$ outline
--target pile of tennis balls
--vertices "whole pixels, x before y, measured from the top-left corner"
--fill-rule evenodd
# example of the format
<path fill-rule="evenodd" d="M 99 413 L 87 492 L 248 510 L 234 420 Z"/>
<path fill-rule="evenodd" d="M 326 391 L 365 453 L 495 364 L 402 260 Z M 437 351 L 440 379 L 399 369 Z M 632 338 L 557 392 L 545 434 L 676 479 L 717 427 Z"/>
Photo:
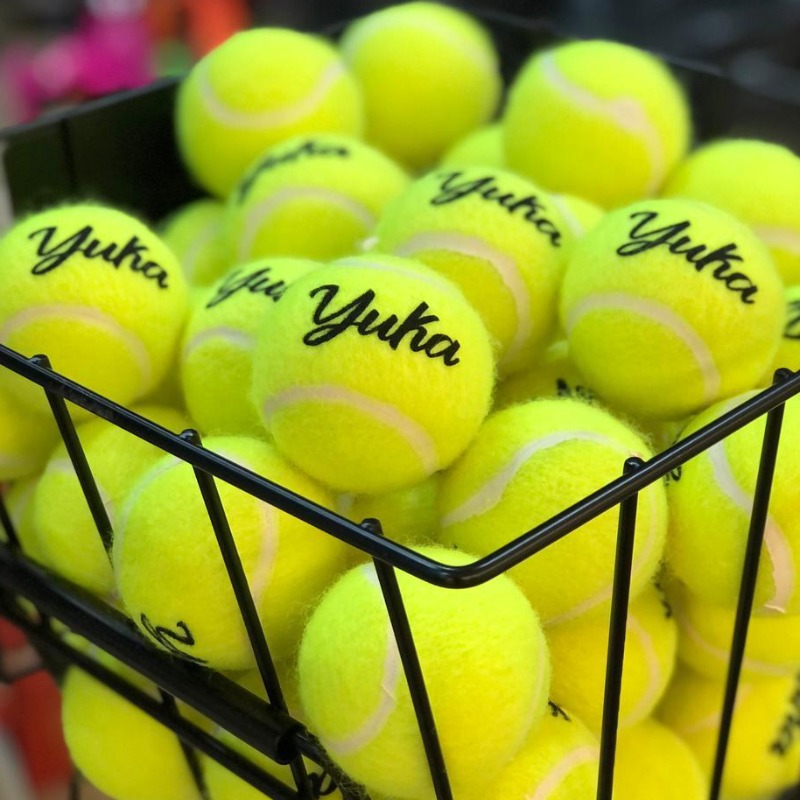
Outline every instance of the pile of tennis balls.
<path fill-rule="evenodd" d="M 768 386 L 777 367 L 800 368 L 800 159 L 782 146 L 752 139 L 693 144 L 690 112 L 680 84 L 663 63 L 640 50 L 607 41 L 571 42 L 532 54 L 504 95 L 493 39 L 476 20 L 449 7 L 419 1 L 386 9 L 350 24 L 337 44 L 289 30 L 263 28 L 236 35 L 198 63 L 179 88 L 174 122 L 185 165 L 208 196 L 177 210 L 155 230 L 126 213 L 88 200 L 24 217 L 0 241 L 0 341 L 28 356 L 46 351 L 57 370 L 174 432 L 197 427 L 206 447 L 356 522 L 377 517 L 387 536 L 445 564 L 464 565 L 508 543 L 617 478 L 627 457 L 650 458 Z M 439 589 L 398 572 L 456 800 L 583 800 L 596 791 L 617 512 L 599 516 L 497 579 L 464 592 Z M 110 526 L 107 553 L 41 391 L 5 373 L 0 382 L 0 479 L 10 481 L 6 499 L 27 555 L 126 612 L 148 640 L 172 656 L 224 671 L 259 693 L 252 653 L 191 466 L 72 407 Z M 695 800 L 707 794 L 764 420 L 740 431 L 641 493 L 638 505 L 615 783 L 616 799 Z M 219 481 L 220 496 L 293 714 L 315 732 L 335 762 L 375 799 L 430 800 L 434 795 L 414 711 L 374 566 L 359 551 Z M 766 797 L 795 782 L 800 771 L 800 519 L 800 463 L 791 444 L 800 440 L 800 402 L 788 403 L 725 777 L 724 795 L 735 800 Z M 64 728 L 74 759 L 85 775 L 118 800 L 198 799 L 176 737 L 82 673 L 71 672 L 64 685 Z M 212 800 L 259 796 L 223 767 L 203 761 Z M 291 775 L 222 730 L 219 737 L 286 781 Z"/>

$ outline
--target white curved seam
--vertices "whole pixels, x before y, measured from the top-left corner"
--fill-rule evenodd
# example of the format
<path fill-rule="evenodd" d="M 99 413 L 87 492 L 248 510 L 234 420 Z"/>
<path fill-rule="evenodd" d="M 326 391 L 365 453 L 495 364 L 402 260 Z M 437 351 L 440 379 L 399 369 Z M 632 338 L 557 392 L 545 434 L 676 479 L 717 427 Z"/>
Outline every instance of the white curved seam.
<path fill-rule="evenodd" d="M 683 735 L 689 735 L 699 733 L 708 730 L 716 730 L 719 725 L 721 714 L 720 710 L 716 710 L 699 719 L 694 723 L 677 728 L 676 732 Z M 734 707 L 734 714 L 739 705 L 745 701 L 748 695 L 752 693 L 753 687 L 749 685 L 740 683 L 736 696 Z"/>
<path fill-rule="evenodd" d="M 637 637 L 646 666 L 646 670 L 648 677 L 644 691 L 635 707 L 625 716 L 624 724 L 631 724 L 645 717 L 656 704 L 660 690 L 661 674 L 661 668 L 654 641 L 646 629 L 635 615 L 628 613 L 626 637 L 631 634 Z"/>
<path fill-rule="evenodd" d="M 402 670 L 399 652 L 391 625 L 387 618 L 386 627 L 386 652 L 380 686 L 381 692 L 378 704 L 374 711 L 353 733 L 338 739 L 326 738 L 325 743 L 331 752 L 339 756 L 344 756 L 356 752 L 373 741 L 380 733 L 396 707 L 397 701 L 397 691 Z M 369 564 L 361 568 L 365 579 L 380 591 L 379 583 L 373 565 Z"/>
<path fill-rule="evenodd" d="M 579 221 L 577 217 L 562 200 L 560 195 L 551 195 L 550 200 L 564 219 L 572 234 L 577 238 L 581 237 L 586 231 Z"/>
<path fill-rule="evenodd" d="M 795 256 L 800 256 L 800 232 L 785 228 L 774 226 L 758 225 L 753 227 L 755 232 L 769 247 L 783 250 Z"/>
<path fill-rule="evenodd" d="M 641 103 L 633 96 L 620 96 L 609 99 L 600 98 L 583 87 L 571 82 L 557 66 L 554 53 L 550 52 L 542 56 L 541 61 L 542 72 L 553 88 L 580 109 L 584 113 L 604 118 L 627 132 L 640 138 L 645 148 L 650 166 L 650 174 L 642 193 L 648 195 L 654 194 L 662 184 L 666 176 L 666 161 L 661 137 Z"/>
<path fill-rule="evenodd" d="M 599 758 L 599 747 L 592 745 L 584 745 L 569 752 L 550 769 L 546 776 L 539 784 L 532 793 L 527 793 L 524 800 L 548 800 L 559 788 L 564 781 L 573 771 L 586 764 L 591 764 L 597 762 Z"/>
<path fill-rule="evenodd" d="M 223 225 L 220 223 L 210 225 L 194 240 L 185 253 L 183 260 L 183 267 L 190 280 L 194 279 L 197 265 L 196 263 L 204 249 L 210 245 L 217 237 L 221 232 Z"/>
<path fill-rule="evenodd" d="M 775 593 L 764 604 L 765 608 L 785 613 L 787 607 L 795 592 L 796 577 L 792 550 L 784 533 L 772 515 L 768 513 L 764 534 L 764 542 L 770 562 Z M 738 483 L 730 466 L 724 444 L 720 443 L 709 449 L 708 454 L 715 480 L 720 489 L 732 502 L 749 516 L 752 512 L 753 499 Z"/>
<path fill-rule="evenodd" d="M 260 544 L 258 553 L 250 581 L 250 589 L 257 611 L 261 614 L 264 595 L 271 581 L 279 544 L 279 527 L 277 510 L 268 504 L 258 501 L 258 512 L 261 518 L 259 540 Z"/>
<path fill-rule="evenodd" d="M 568 313 L 566 321 L 567 333 L 571 332 L 583 316 L 594 311 L 621 309 L 647 318 L 669 329 L 690 351 L 700 371 L 704 387 L 703 404 L 710 404 L 717 398 L 721 390 L 721 377 L 711 352 L 703 339 L 691 325 L 667 306 L 652 300 L 636 297 L 620 292 L 590 294 L 575 303 Z"/>
<path fill-rule="evenodd" d="M 216 93 L 212 85 L 210 74 L 211 65 L 209 61 L 201 62 L 197 75 L 199 96 L 209 115 L 218 123 L 227 127 L 242 129 L 264 129 L 289 125 L 310 116 L 326 98 L 332 87 L 346 72 L 345 65 L 337 59 L 324 70 L 313 88 L 295 102 L 280 108 L 258 111 L 244 111 L 231 108 L 223 103 Z"/>
<path fill-rule="evenodd" d="M 443 516 L 441 522 L 442 529 L 485 513 L 493 508 L 501 499 L 508 485 L 531 457 L 544 450 L 572 441 L 586 441 L 593 442 L 620 450 L 619 443 L 608 437 L 597 433 L 581 431 L 561 431 L 527 442 L 516 451 L 508 462 L 492 477 L 484 483 L 469 497 L 458 506 Z"/>
<path fill-rule="evenodd" d="M 244 260 L 251 256 L 253 244 L 261 227 L 271 214 L 277 210 L 285 203 L 293 201 L 299 198 L 323 201 L 339 207 L 353 216 L 367 229 L 372 228 L 376 221 L 374 214 L 359 202 L 337 191 L 321 187 L 287 187 L 273 192 L 266 198 L 252 205 L 247 211 L 244 222 L 244 229 L 239 241 L 239 257 Z M 314 236 L 314 223 L 310 220 L 307 233 L 310 238 Z"/>
<path fill-rule="evenodd" d="M 460 290 L 451 282 L 432 271 L 421 272 L 378 260 L 372 261 L 363 256 L 341 258 L 334 265 L 363 269 L 370 269 L 390 274 L 394 274 L 420 281 L 435 287 L 452 295 L 461 296 Z M 422 262 L 415 262 L 423 266 Z"/>
<path fill-rule="evenodd" d="M 431 474 L 441 468 L 440 460 L 435 443 L 429 433 L 418 423 L 403 413 L 395 406 L 365 395 L 346 387 L 327 384 L 306 386 L 296 386 L 278 393 L 266 401 L 263 406 L 263 416 L 268 423 L 277 412 L 296 403 L 308 402 L 331 403 L 344 405 L 355 409 L 391 429 L 407 443 L 427 473 Z"/>
<path fill-rule="evenodd" d="M 139 337 L 119 324 L 116 320 L 98 309 L 84 306 L 66 305 L 55 305 L 39 306 L 23 310 L 7 319 L 0 329 L 0 341 L 7 342 L 9 337 L 19 328 L 43 319 L 55 319 L 61 322 L 75 319 L 92 324 L 120 339 L 127 347 L 137 365 L 142 383 L 147 386 L 151 385 L 153 380 L 152 365 L 147 349 Z M 58 369 L 59 365 L 55 363 L 54 368 Z"/>
<path fill-rule="evenodd" d="M 183 354 L 184 361 L 188 359 L 194 351 L 198 349 L 211 340 L 222 339 L 232 346 L 240 348 L 244 350 L 252 350 L 255 345 L 255 337 L 249 333 L 227 326 L 220 326 L 207 329 L 199 333 L 193 337 L 186 343 Z"/>
<path fill-rule="evenodd" d="M 349 517 L 354 507 L 356 495 L 352 493 L 340 493 L 335 496 L 335 505 L 337 513 L 345 517 Z"/>
<path fill-rule="evenodd" d="M 393 249 L 398 256 L 413 256 L 420 252 L 435 250 L 453 251 L 488 262 L 497 274 L 510 294 L 515 308 L 516 324 L 514 335 L 500 363 L 511 360 L 518 355 L 531 338 L 533 325 L 529 291 L 519 267 L 513 258 L 493 247 L 480 238 L 453 232 L 426 232 L 413 236 Z"/>

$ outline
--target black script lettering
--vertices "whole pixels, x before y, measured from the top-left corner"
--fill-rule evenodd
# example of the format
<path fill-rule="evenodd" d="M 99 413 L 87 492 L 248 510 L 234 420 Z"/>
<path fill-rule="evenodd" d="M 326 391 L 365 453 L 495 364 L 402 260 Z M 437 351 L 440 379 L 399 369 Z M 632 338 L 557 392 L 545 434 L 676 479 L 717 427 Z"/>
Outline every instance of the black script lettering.
<path fill-rule="evenodd" d="M 495 203 L 506 209 L 511 215 L 521 212 L 521 216 L 549 239 L 553 247 L 560 247 L 562 235 L 552 220 L 546 217 L 547 209 L 536 195 L 517 196 L 512 192 L 505 192 L 499 187 L 497 178 L 491 175 L 473 179 L 463 177 L 463 172 L 457 171 L 438 175 L 442 178 L 438 194 L 431 199 L 431 205 L 440 206 L 460 201 L 470 196 L 474 195 L 487 202 Z"/>
<path fill-rule="evenodd" d="M 239 292 L 247 292 L 255 294 L 260 294 L 274 301 L 279 300 L 289 286 L 284 280 L 273 280 L 270 276 L 272 268 L 268 266 L 244 274 L 242 270 L 237 270 L 231 273 L 218 288 L 216 293 L 206 305 L 208 309 L 218 305 Z"/>
<path fill-rule="evenodd" d="M 127 266 L 134 272 L 142 273 L 146 279 L 155 281 L 161 289 L 168 289 L 168 274 L 162 266 L 148 258 L 148 248 L 137 236 L 133 236 L 121 247 L 115 242 L 104 243 L 94 236 L 94 227 L 87 225 L 58 241 L 59 230 L 55 226 L 47 227 L 33 232 L 27 237 L 32 241 L 40 239 L 36 252 L 39 261 L 35 263 L 31 271 L 33 275 L 44 275 L 63 265 L 77 254 L 87 259 L 99 259 L 119 269 Z"/>
<path fill-rule="evenodd" d="M 349 158 L 350 150 L 342 146 L 326 145 L 312 139 L 310 139 L 287 151 L 268 155 L 257 164 L 253 168 L 243 179 L 240 183 L 237 190 L 237 202 L 243 203 L 261 174 L 282 165 L 295 162 L 305 158 L 317 158 L 321 157 L 340 158 Z"/>
<path fill-rule="evenodd" d="M 792 340 L 800 340 L 800 300 L 794 300 L 789 303 L 788 308 L 788 318 L 784 330 L 784 338 Z"/>
<path fill-rule="evenodd" d="M 174 626 L 182 632 L 179 633 L 166 627 L 154 625 L 145 614 L 141 614 L 140 618 L 142 626 L 161 646 L 172 653 L 200 664 L 207 663 L 203 659 L 190 655 L 176 645 L 178 644 L 189 647 L 195 646 L 196 642 L 187 624 L 180 620 Z"/>
<path fill-rule="evenodd" d="M 800 675 L 797 675 L 793 692 L 788 703 L 789 709 L 785 715 L 773 741 L 770 746 L 770 752 L 780 757 L 785 757 L 793 748 L 795 741 L 800 733 Z"/>
<path fill-rule="evenodd" d="M 661 246 L 666 246 L 671 253 L 684 256 L 685 260 L 699 273 L 708 267 L 714 278 L 723 283 L 728 290 L 739 295 L 741 302 L 745 304 L 754 304 L 753 297 L 758 293 L 758 288 L 747 275 L 741 272 L 733 271 L 732 263 L 745 261 L 736 251 L 737 247 L 736 243 L 730 243 L 709 252 L 707 244 L 693 244 L 691 238 L 684 234 L 692 227 L 689 220 L 665 226 L 647 229 L 647 225 L 656 221 L 659 216 L 657 212 L 641 211 L 629 215 L 632 220 L 642 218 L 634 225 L 629 234 L 630 240 L 617 248 L 616 253 L 624 257 L 635 256 Z"/>
<path fill-rule="evenodd" d="M 668 473 L 665 477 L 667 483 L 672 482 L 680 482 L 682 475 L 682 467 L 683 466 L 679 465 Z"/>
<path fill-rule="evenodd" d="M 559 397 L 576 397 L 588 401 L 593 401 L 595 398 L 593 393 L 588 389 L 579 385 L 572 386 L 563 378 L 556 378 L 556 395 Z"/>
<path fill-rule="evenodd" d="M 380 310 L 372 306 L 376 299 L 376 292 L 369 290 L 337 309 L 329 307 L 339 293 L 340 287 L 335 285 L 324 285 L 316 288 L 310 292 L 310 298 L 321 297 L 312 319 L 316 327 L 304 335 L 303 342 L 309 346 L 319 346 L 331 340 L 353 327 L 360 336 L 375 336 L 396 351 L 405 341 L 412 352 L 421 353 L 432 359 L 441 358 L 446 366 L 456 366 L 460 361 L 458 354 L 461 346 L 458 341 L 444 334 L 429 332 L 428 326 L 440 321 L 439 317 L 431 312 L 427 303 L 421 302 L 403 321 L 394 314 L 382 316 Z"/>
<path fill-rule="evenodd" d="M 552 717 L 557 718 L 559 717 L 566 721 L 570 722 L 572 721 L 569 715 L 559 706 L 551 700 L 548 700 L 549 713 Z"/>

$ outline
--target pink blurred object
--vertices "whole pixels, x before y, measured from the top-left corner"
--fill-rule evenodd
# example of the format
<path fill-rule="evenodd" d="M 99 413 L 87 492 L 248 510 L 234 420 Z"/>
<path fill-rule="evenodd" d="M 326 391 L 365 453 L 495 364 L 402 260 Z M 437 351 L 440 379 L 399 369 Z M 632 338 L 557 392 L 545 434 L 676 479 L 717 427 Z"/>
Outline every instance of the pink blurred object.
<path fill-rule="evenodd" d="M 13 45 L 4 52 L 0 61 L 0 80 L 8 105 L 8 111 L 19 121 L 28 121 L 49 106 L 101 96 L 117 91 L 146 85 L 155 78 L 154 47 L 146 21 L 144 0 L 90 0 L 78 28 L 74 33 L 61 37 L 37 52 L 26 45 Z"/>

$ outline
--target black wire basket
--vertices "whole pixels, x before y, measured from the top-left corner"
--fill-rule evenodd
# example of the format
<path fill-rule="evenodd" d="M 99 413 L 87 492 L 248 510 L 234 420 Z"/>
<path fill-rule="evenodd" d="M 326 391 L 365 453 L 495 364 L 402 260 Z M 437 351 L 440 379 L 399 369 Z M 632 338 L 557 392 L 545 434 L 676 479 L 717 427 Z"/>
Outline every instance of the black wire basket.
<path fill-rule="evenodd" d="M 362 551 L 374 562 L 413 702 L 437 800 L 454 798 L 396 574 L 398 569 L 442 588 L 467 589 L 491 580 L 610 509 L 620 508 L 609 636 L 597 799 L 611 800 L 638 493 L 753 420 L 767 416 L 727 676 L 710 796 L 717 800 L 720 792 L 780 437 L 784 403 L 800 391 L 800 374 L 779 370 L 773 386 L 646 462 L 634 457 L 620 464 L 620 477 L 549 520 L 468 566 L 442 564 L 384 537 L 378 519 L 356 524 L 204 448 L 195 430 L 176 435 L 53 371 L 45 354 L 28 359 L 0 345 L 0 366 L 39 386 L 45 394 L 104 545 L 110 548 L 111 526 L 66 401 L 117 426 L 192 465 L 246 629 L 267 699 L 260 699 L 226 677 L 185 660 L 176 659 L 146 643 L 125 615 L 26 557 L 1 498 L 0 517 L 7 541 L 0 541 L 0 614 L 26 632 L 46 668 L 58 676 L 73 663 L 178 734 L 201 796 L 207 797 L 197 753 L 208 755 L 274 800 L 307 800 L 329 794 L 336 783 L 346 800 L 367 796 L 338 770 L 311 732 L 289 714 L 278 675 L 251 596 L 217 488 L 222 480 Z M 6 180 L 14 213 L 21 214 L 54 203 L 87 197 L 101 199 L 154 220 L 198 195 L 182 166 L 174 143 L 172 112 L 176 83 L 167 80 L 142 91 L 123 94 L 3 134 Z M 800 106 L 761 96 L 716 72 L 686 64 L 673 64 L 691 95 L 699 140 L 734 135 L 758 136 L 798 147 L 800 143 Z M 510 77 L 533 48 L 559 39 L 547 25 L 515 18 L 487 16 L 504 61 L 504 73 Z M 179 710 L 177 699 L 273 760 L 291 766 L 292 785 L 282 782 L 212 735 Z M 61 634 L 65 626 L 135 670 L 161 689 L 157 699 L 94 659 Z M 20 675 L 0 673 L 0 680 L 13 681 Z M 317 765 L 310 772 L 303 757 Z"/>

